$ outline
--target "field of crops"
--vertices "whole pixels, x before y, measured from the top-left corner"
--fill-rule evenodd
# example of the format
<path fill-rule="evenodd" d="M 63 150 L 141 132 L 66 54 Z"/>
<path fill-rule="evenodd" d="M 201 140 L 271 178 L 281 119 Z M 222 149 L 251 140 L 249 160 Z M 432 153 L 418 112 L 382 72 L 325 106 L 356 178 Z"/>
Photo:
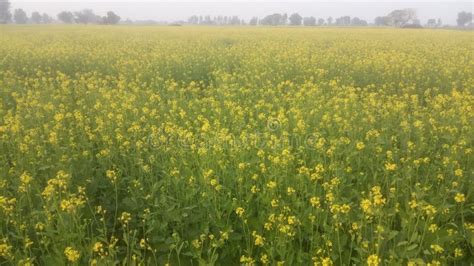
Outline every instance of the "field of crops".
<path fill-rule="evenodd" d="M 0 265 L 115 265 L 263 265 L 469 265 L 474 254 L 473 153 L 474 129 L 474 33 L 465 31 L 334 28 L 279 28 L 40 26 L 2 26 L 0 33 Z"/>

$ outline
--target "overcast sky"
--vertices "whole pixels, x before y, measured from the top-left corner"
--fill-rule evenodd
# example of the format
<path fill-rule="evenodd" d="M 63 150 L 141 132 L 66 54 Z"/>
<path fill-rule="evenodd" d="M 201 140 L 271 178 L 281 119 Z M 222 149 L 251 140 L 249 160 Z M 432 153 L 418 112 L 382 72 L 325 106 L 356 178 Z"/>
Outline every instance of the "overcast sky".
<path fill-rule="evenodd" d="M 457 13 L 461 11 L 473 12 L 473 1 L 442 0 L 438 1 L 409 1 L 405 0 L 377 1 L 353 1 L 349 0 L 329 1 L 306 1 L 302 0 L 294 1 L 289 0 L 283 1 L 248 1 L 238 0 L 204 1 L 200 0 L 194 1 L 182 1 L 172 0 L 164 1 L 143 0 L 139 1 L 123 0 L 80 1 L 74 0 L 10 0 L 13 8 L 22 8 L 29 13 L 36 11 L 47 13 L 55 17 L 57 13 L 64 10 L 75 11 L 87 8 L 93 9 L 97 14 L 102 15 L 111 9 L 124 19 L 141 20 L 151 19 L 161 21 L 168 21 L 185 20 L 192 15 L 236 15 L 247 20 L 253 16 L 261 17 L 273 13 L 291 13 L 296 12 L 303 16 L 314 16 L 318 18 L 337 17 L 345 15 L 356 16 L 371 22 L 376 16 L 388 14 L 392 9 L 411 8 L 416 10 L 419 18 L 424 24 L 428 18 L 441 18 L 444 24 L 455 24 Z"/>

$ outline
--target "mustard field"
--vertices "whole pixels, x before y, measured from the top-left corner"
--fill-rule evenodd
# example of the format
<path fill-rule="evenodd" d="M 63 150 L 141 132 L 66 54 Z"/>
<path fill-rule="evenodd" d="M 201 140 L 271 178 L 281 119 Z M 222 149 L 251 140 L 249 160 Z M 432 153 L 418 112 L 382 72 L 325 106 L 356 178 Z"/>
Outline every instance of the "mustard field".
<path fill-rule="evenodd" d="M 0 26 L 0 265 L 411 265 L 468 265 L 474 263 L 474 206 L 473 202 L 474 160 L 474 33 L 469 31 L 336 28 L 65 26 Z"/>

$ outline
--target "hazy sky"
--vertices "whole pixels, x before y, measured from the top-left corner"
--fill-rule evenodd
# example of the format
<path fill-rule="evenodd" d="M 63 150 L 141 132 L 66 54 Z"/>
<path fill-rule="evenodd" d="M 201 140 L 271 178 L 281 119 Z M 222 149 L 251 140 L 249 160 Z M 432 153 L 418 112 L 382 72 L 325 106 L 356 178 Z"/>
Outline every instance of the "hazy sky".
<path fill-rule="evenodd" d="M 120 15 L 123 19 L 127 18 L 141 20 L 151 19 L 161 21 L 185 20 L 192 15 L 236 15 L 247 20 L 253 16 L 261 17 L 273 13 L 291 13 L 296 12 L 304 16 L 314 16 L 318 18 L 337 17 L 345 15 L 356 16 L 371 22 L 376 16 L 388 14 L 392 9 L 411 8 L 416 10 L 419 18 L 424 24 L 428 18 L 441 18 L 444 24 L 455 24 L 457 13 L 461 11 L 473 11 L 473 1 L 458 1 L 454 0 L 432 1 L 409 1 L 405 0 L 393 1 L 353 1 L 349 0 L 329 1 L 293 1 L 289 0 L 283 1 L 267 1 L 263 0 L 257 1 L 230 0 L 214 1 L 182 1 L 170 0 L 166 1 L 150 0 L 133 1 L 129 0 L 104 0 L 98 1 L 52 0 L 48 1 L 40 0 L 10 0 L 13 8 L 22 8 L 29 13 L 36 11 L 47 13 L 54 16 L 61 11 L 66 10 L 74 11 L 89 8 L 93 9 L 97 14 L 102 15 L 111 10 Z"/>

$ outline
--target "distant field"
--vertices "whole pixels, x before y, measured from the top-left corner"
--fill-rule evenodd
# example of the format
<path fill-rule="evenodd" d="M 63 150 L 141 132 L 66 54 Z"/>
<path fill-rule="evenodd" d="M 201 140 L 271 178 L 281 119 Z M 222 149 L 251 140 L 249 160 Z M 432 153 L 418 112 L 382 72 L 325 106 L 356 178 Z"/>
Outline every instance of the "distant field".
<path fill-rule="evenodd" d="M 474 263 L 473 145 L 474 135 L 474 33 L 469 31 L 330 28 L 67 26 L 0 26 L 0 265 L 115 265 L 263 265 L 468 265 Z"/>

